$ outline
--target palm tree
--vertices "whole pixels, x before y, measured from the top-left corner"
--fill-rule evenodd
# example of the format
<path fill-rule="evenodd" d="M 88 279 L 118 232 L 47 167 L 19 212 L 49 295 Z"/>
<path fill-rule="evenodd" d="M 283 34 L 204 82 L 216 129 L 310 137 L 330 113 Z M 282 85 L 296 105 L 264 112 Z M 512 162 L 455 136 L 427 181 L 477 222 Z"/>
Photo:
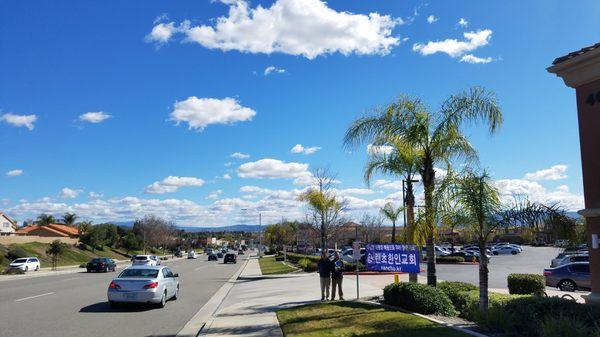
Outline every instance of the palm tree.
<path fill-rule="evenodd" d="M 68 226 L 74 226 L 76 221 L 79 217 L 74 213 L 71 213 L 67 212 L 66 214 L 65 212 L 62 218 L 63 223 Z"/>
<path fill-rule="evenodd" d="M 401 141 L 416 149 L 420 156 L 420 164 L 419 171 L 424 188 L 425 206 L 425 222 L 427 237 L 427 281 L 429 285 L 435 286 L 437 282 L 435 266 L 434 241 L 436 222 L 434 195 L 436 180 L 435 165 L 442 164 L 448 166 L 453 162 L 460 160 L 476 160 L 477 153 L 461 130 L 466 123 L 482 122 L 487 125 L 490 133 L 494 133 L 502 124 L 502 114 L 494 95 L 484 89 L 476 87 L 449 97 L 436 112 L 430 112 L 420 99 L 404 96 L 381 111 L 376 111 L 374 115 L 360 118 L 351 124 L 346 133 L 344 142 L 346 146 L 354 146 L 367 141 L 379 146 Z"/>
<path fill-rule="evenodd" d="M 46 226 L 51 224 L 57 222 L 54 216 L 46 214 L 42 214 L 38 216 L 37 219 L 36 223 L 41 226 Z"/>
<path fill-rule="evenodd" d="M 92 227 L 92 221 L 83 221 L 79 223 L 78 223 L 77 227 L 78 227 L 80 235 L 82 235 L 88 232 Z"/>
<path fill-rule="evenodd" d="M 405 225 L 404 232 L 405 240 L 409 243 L 414 243 L 415 217 L 414 209 L 415 207 L 415 200 L 413 182 L 420 166 L 420 157 L 416 150 L 404 142 L 400 141 L 393 142 L 392 151 L 389 155 L 375 152 L 371 155 L 370 159 L 365 168 L 364 179 L 367 185 L 370 186 L 370 181 L 374 173 L 379 173 L 388 174 L 401 177 L 406 185 L 406 190 L 404 204 L 405 204 L 406 218 L 407 223 Z"/>
<path fill-rule="evenodd" d="M 380 209 L 381 214 L 385 217 L 392 222 L 392 236 L 391 241 L 392 243 L 396 243 L 396 222 L 401 212 L 404 211 L 404 207 L 400 206 L 396 208 L 395 208 L 391 202 L 387 202 L 384 207 Z"/>
<path fill-rule="evenodd" d="M 471 230 L 477 240 L 480 252 L 479 263 L 479 286 L 480 298 L 479 305 L 480 309 L 486 311 L 488 307 L 488 259 L 486 253 L 486 247 L 492 233 L 500 224 L 498 217 L 501 205 L 498 190 L 493 184 L 489 175 L 485 171 L 479 175 L 473 172 L 468 172 L 462 176 L 454 178 L 454 182 L 450 192 L 452 196 L 457 202 L 463 215 L 467 225 Z"/>

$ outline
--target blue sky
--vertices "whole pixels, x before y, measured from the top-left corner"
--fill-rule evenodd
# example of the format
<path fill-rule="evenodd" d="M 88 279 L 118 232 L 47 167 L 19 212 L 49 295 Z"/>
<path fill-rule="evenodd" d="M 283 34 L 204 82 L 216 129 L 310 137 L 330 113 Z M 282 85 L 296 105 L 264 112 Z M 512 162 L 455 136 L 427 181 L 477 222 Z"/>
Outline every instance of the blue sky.
<path fill-rule="evenodd" d="M 352 119 L 405 93 L 422 97 L 434 110 L 446 96 L 478 84 L 497 93 L 506 120 L 500 132 L 492 137 L 479 130 L 466 129 L 480 153 L 481 165 L 491 170 L 506 200 L 518 193 L 542 202 L 559 202 L 572 211 L 583 207 L 575 97 L 574 92 L 545 70 L 555 57 L 597 42 L 599 2 L 532 1 L 507 3 L 337 0 L 324 3 L 318 0 L 236 1 L 53 1 L 6 1 L 0 3 L 0 198 L 0 210 L 22 221 L 44 212 L 58 214 L 71 210 L 95 222 L 129 220 L 151 212 L 187 225 L 203 226 L 255 221 L 258 210 L 264 213 L 266 222 L 287 218 L 303 218 L 305 212 L 295 199 L 312 168 L 329 167 L 341 182 L 336 188 L 353 206 L 349 218 L 376 211 L 385 201 L 401 202 L 393 177 L 384 177 L 367 192 L 361 176 L 367 154 L 364 146 L 349 153 L 342 148 L 342 135 Z M 294 145 L 301 144 L 304 152 L 292 153 Z M 236 151 L 250 157 L 231 158 Z"/>

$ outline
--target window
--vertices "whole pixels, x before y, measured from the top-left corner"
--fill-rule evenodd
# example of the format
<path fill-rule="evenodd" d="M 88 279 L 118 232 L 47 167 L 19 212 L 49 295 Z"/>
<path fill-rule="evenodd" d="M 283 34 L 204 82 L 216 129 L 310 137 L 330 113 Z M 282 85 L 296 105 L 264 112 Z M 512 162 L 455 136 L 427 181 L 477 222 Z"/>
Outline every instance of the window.
<path fill-rule="evenodd" d="M 589 260 L 589 256 L 578 256 L 571 258 L 571 262 L 588 262 Z"/>
<path fill-rule="evenodd" d="M 125 269 L 127 270 L 123 270 L 119 276 L 119 278 L 156 278 L 158 275 L 158 270 L 154 269 Z"/>
<path fill-rule="evenodd" d="M 589 268 L 589 264 L 576 264 L 578 265 L 574 265 L 569 268 L 571 272 L 582 273 L 588 273 L 590 272 Z"/>
<path fill-rule="evenodd" d="M 4 228 L 8 228 L 9 227 L 9 223 L 8 222 L 4 222 L 3 225 Z"/>
<path fill-rule="evenodd" d="M 165 269 L 162 269 L 162 274 L 164 278 L 168 278 L 169 276 L 168 277 L 168 272 L 167 268 L 163 268 Z"/>
<path fill-rule="evenodd" d="M 164 269 L 167 271 L 167 277 L 172 278 L 173 276 L 173 274 L 171 270 L 167 268 Z"/>

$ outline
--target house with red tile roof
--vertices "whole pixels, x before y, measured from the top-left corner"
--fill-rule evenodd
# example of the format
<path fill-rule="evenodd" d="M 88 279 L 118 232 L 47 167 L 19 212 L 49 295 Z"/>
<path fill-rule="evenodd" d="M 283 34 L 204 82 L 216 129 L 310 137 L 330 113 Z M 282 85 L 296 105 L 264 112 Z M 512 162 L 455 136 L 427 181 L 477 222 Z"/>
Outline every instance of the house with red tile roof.
<path fill-rule="evenodd" d="M 0 213 L 0 235 L 14 235 L 14 234 L 18 227 L 17 222 L 9 217 L 5 214 L 1 212 Z"/>
<path fill-rule="evenodd" d="M 32 225 L 24 227 L 20 229 L 15 232 L 16 235 L 31 236 L 49 237 L 66 238 L 78 238 L 80 234 L 77 228 L 61 224 L 51 224 L 43 226 L 37 225 Z"/>

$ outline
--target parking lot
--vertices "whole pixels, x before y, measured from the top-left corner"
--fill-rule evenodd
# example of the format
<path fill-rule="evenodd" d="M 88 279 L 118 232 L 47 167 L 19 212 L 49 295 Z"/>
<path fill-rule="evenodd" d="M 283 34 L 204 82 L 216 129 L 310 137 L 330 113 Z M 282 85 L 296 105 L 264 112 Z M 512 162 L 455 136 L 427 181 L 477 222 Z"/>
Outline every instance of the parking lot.
<path fill-rule="evenodd" d="M 512 273 L 524 273 L 543 274 L 543 268 L 550 268 L 550 262 L 562 249 L 555 247 L 539 247 L 523 246 L 523 252 L 516 255 L 495 255 L 490 258 L 489 269 L 489 288 L 503 289 L 507 287 L 507 276 Z M 437 270 L 438 279 L 442 280 L 461 281 L 478 285 L 479 280 L 478 271 L 478 265 L 461 265 L 439 264 L 436 266 Z M 426 265 L 422 263 L 422 267 L 426 269 Z"/>

